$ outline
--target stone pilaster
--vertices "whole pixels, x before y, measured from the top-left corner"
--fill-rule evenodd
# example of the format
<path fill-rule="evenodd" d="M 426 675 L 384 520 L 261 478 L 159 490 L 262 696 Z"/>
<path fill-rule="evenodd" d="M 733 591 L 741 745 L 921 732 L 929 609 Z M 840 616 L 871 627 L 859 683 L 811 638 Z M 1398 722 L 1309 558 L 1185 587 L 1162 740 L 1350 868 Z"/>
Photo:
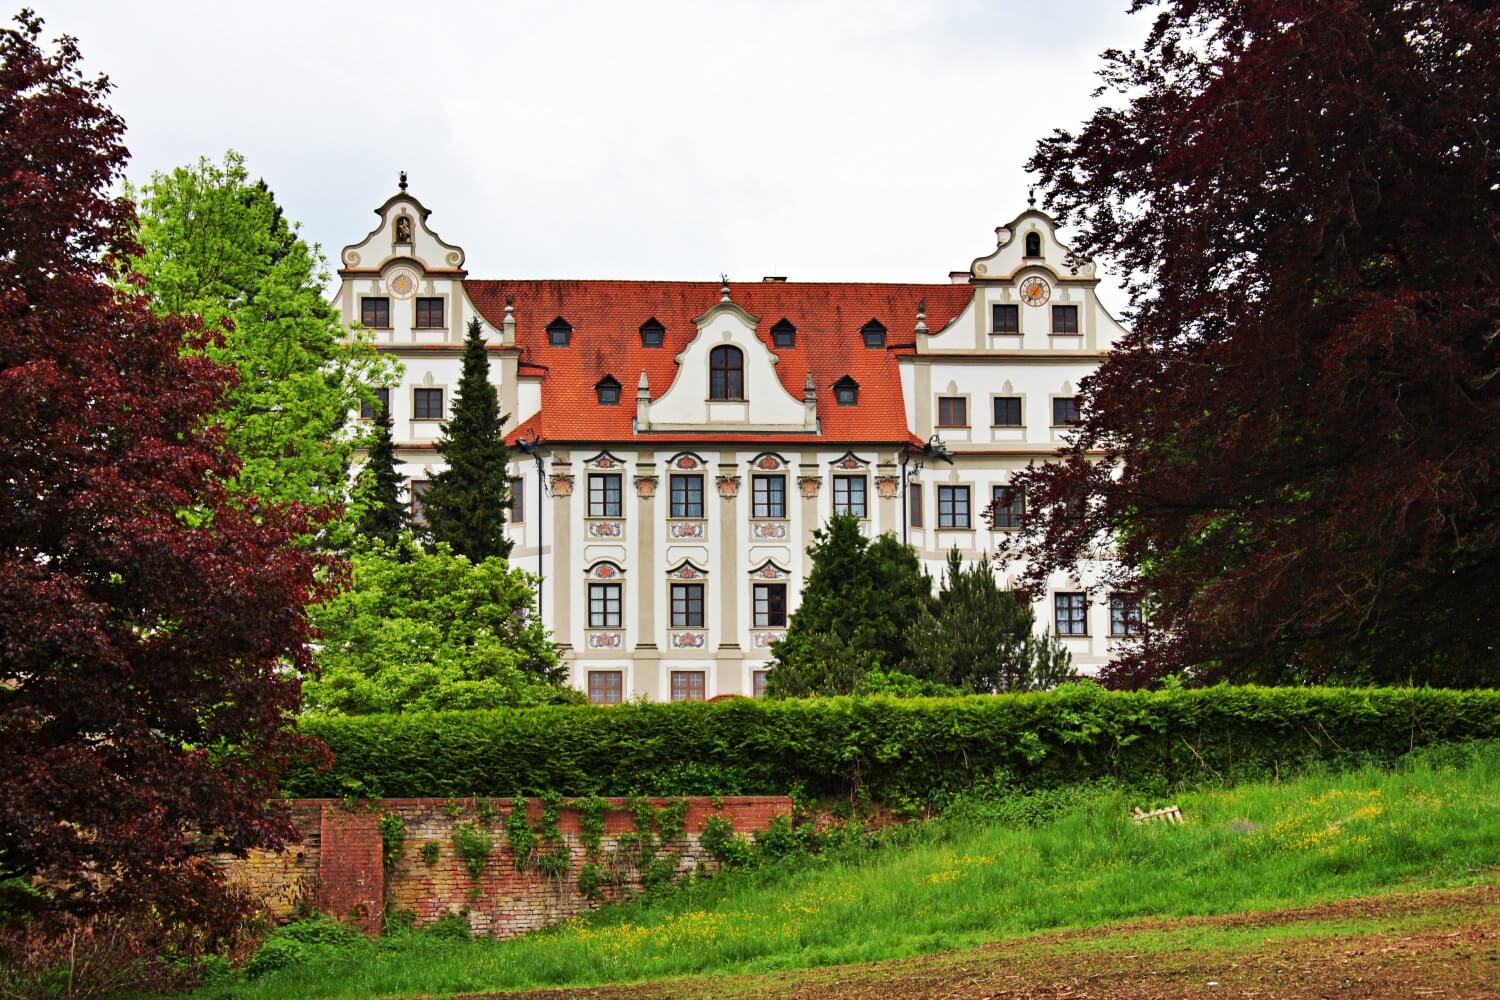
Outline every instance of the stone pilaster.
<path fill-rule="evenodd" d="M 720 560 L 719 572 L 720 616 L 720 651 L 738 650 L 740 637 L 737 612 L 740 578 L 736 499 L 740 488 L 740 475 L 736 472 L 718 474 L 716 480 L 720 501 L 718 536 Z"/>

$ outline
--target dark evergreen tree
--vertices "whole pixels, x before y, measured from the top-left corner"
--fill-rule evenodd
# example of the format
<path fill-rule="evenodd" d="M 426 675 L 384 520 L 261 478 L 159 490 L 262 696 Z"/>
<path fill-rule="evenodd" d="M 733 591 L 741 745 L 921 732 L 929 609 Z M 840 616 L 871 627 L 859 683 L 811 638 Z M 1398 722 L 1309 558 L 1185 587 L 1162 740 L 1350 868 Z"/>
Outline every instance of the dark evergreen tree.
<path fill-rule="evenodd" d="M 907 672 L 918 678 L 979 693 L 1047 689 L 1073 677 L 1070 654 L 1050 632 L 1040 637 L 1034 635 L 1035 615 L 1032 606 L 999 586 L 988 557 L 966 567 L 956 548 L 950 554 L 941 591 L 912 633 L 913 656 Z"/>
<path fill-rule="evenodd" d="M 499 411 L 498 393 L 489 378 L 489 362 L 477 318 L 470 322 L 466 336 L 463 370 L 453 406 L 452 419 L 444 423 L 436 447 L 446 460 L 447 468 L 435 476 L 422 502 L 431 542 L 446 542 L 454 551 L 476 563 L 493 556 L 507 557 L 512 547 L 504 532 L 509 497 L 507 467 L 508 451 L 502 428 L 505 418 Z"/>
<path fill-rule="evenodd" d="M 775 662 L 768 678 L 768 692 L 774 696 L 836 695 L 852 693 L 867 670 L 906 671 L 911 657 L 910 636 L 931 596 L 931 579 L 924 573 L 913 550 L 888 533 L 871 542 L 861 533 L 858 520 L 851 515 L 834 515 L 825 528 L 817 530 L 811 550 L 812 566 L 797 610 L 791 617 L 786 639 L 773 646 Z"/>
<path fill-rule="evenodd" d="M 404 478 L 397 471 L 391 419 L 387 410 L 380 406 L 374 420 L 374 438 L 370 445 L 367 460 L 360 474 L 356 499 L 358 507 L 357 528 L 361 537 L 394 546 L 408 526 L 407 512 L 400 495 Z"/>

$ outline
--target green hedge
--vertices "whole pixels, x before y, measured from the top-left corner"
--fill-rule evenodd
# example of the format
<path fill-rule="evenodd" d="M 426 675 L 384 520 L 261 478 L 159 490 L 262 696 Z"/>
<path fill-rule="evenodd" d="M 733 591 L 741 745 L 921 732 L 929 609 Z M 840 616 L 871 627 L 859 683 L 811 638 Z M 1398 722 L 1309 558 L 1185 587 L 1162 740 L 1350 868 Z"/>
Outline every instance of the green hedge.
<path fill-rule="evenodd" d="M 798 788 L 810 795 L 846 794 L 857 785 L 871 798 L 897 806 L 929 801 L 991 779 L 1037 788 L 1108 776 L 1150 792 L 1202 781 L 1258 779 L 1303 769 L 1312 764 L 1393 760 L 1416 746 L 1500 736 L 1500 690 L 1476 690 L 1216 687 L 1206 689 L 1119 693 L 1082 683 L 1047 693 L 941 699 L 845 698 L 776 701 L 737 699 L 714 703 L 643 704 L 307 719 L 302 729 L 326 742 L 337 758 L 333 770 L 320 774 L 305 769 L 285 774 L 282 787 L 293 796 L 336 797 L 347 795 L 424 796 L 537 794 L 778 794 Z"/>

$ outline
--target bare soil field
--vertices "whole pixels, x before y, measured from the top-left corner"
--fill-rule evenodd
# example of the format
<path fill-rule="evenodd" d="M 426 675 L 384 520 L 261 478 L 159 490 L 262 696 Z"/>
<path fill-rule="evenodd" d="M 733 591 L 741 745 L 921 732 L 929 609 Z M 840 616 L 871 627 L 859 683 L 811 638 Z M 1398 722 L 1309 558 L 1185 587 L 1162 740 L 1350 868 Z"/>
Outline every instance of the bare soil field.
<path fill-rule="evenodd" d="M 797 998 L 803 1000 L 900 1000 L 907 998 L 1052 998 L 1072 1000 L 1150 1000 L 1185 997 L 1308 998 L 1500 998 L 1500 882 L 1462 888 L 1390 894 L 1293 909 L 1224 916 L 1140 921 L 1084 930 L 1054 932 L 977 948 L 872 964 L 591 988 L 476 995 L 467 1000 L 612 1000 L 738 998 Z"/>

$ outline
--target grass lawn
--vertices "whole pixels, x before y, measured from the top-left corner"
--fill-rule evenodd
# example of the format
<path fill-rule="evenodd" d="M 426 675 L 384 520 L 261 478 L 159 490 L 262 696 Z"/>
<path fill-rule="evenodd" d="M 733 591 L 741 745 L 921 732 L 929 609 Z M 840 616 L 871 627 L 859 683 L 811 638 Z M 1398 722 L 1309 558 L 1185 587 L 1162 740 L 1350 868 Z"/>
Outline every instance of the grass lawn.
<path fill-rule="evenodd" d="M 1500 746 L 1488 743 L 1451 760 L 1428 755 L 1395 772 L 1368 770 L 1183 794 L 1185 825 L 1136 825 L 1127 817 L 1132 801 L 1119 791 L 1095 792 L 1033 829 L 1000 824 L 979 805 L 914 830 L 910 845 L 704 881 L 657 902 L 614 907 L 545 932 L 505 942 L 446 940 L 425 933 L 399 933 L 382 940 L 317 951 L 310 960 L 254 980 L 219 983 L 198 991 L 197 997 L 272 998 L 417 996 L 769 972 L 898 959 L 1065 928 L 1089 928 L 1120 921 L 1243 913 L 1406 889 L 1471 885 L 1495 879 L 1500 857 Z M 1151 950 L 1147 934 L 1119 947 Z"/>

